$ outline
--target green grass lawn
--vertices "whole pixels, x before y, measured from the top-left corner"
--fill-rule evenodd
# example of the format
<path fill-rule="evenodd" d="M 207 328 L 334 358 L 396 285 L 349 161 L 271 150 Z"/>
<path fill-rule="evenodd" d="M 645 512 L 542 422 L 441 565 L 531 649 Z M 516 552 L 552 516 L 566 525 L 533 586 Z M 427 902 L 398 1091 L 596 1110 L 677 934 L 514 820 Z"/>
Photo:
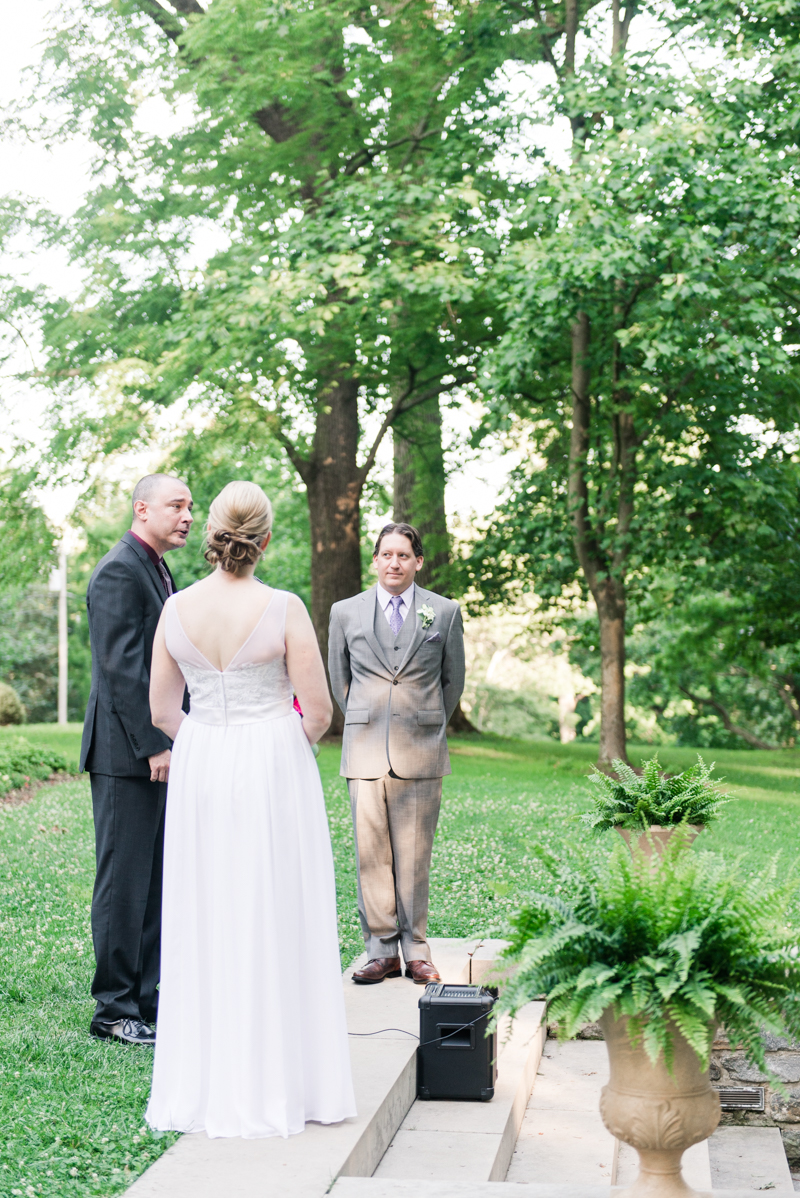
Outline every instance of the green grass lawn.
<path fill-rule="evenodd" d="M 21 806 L 0 808 L 0 1127 L 0 1198 L 69 1198 L 120 1193 L 174 1138 L 153 1136 L 143 1125 L 152 1059 L 151 1052 L 90 1041 L 87 1033 L 92 1006 L 88 993 L 93 965 L 88 912 L 93 878 L 93 842 L 88 778 L 43 789 Z M 452 744 L 453 775 L 446 780 L 433 862 L 430 934 L 444 936 L 501 934 L 525 893 L 547 881 L 535 849 L 543 846 L 562 859 L 587 845 L 577 817 L 586 807 L 586 776 L 597 746 L 511 742 L 489 737 L 460 738 Z M 699 843 L 733 856 L 747 851 L 746 871 L 759 870 L 779 851 L 783 873 L 800 857 L 800 753 L 725 752 L 710 754 L 738 800 L 724 808 L 717 825 Z M 355 873 L 346 786 L 338 776 L 338 749 L 325 744 L 319 757 L 336 859 L 343 964 L 362 948 L 355 907 Z M 59 750 L 76 766 L 81 727 L 31 726 L 0 730 L 0 736 L 23 734 L 35 744 Z M 666 749 L 659 754 L 664 766 L 677 771 L 697 759 L 693 750 Z M 589 852 L 603 854 L 614 839 L 592 842 Z M 634 764 L 649 755 L 651 750 L 632 750 Z"/>

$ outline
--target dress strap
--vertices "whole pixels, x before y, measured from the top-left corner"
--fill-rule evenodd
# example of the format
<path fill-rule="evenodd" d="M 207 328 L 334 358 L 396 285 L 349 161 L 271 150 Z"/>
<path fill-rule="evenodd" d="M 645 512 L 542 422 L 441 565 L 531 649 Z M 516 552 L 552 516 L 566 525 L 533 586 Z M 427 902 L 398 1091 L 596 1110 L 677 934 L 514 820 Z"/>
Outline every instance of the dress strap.
<path fill-rule="evenodd" d="M 281 641 L 285 643 L 285 626 L 289 592 L 284 590 L 276 590 L 273 606 L 274 622 L 275 630 Z"/>
<path fill-rule="evenodd" d="M 171 656 L 179 663 L 184 662 L 202 669 L 213 669 L 186 634 L 183 628 L 177 608 L 177 592 L 166 599 L 164 607 L 165 613 L 165 640 L 167 649 Z"/>

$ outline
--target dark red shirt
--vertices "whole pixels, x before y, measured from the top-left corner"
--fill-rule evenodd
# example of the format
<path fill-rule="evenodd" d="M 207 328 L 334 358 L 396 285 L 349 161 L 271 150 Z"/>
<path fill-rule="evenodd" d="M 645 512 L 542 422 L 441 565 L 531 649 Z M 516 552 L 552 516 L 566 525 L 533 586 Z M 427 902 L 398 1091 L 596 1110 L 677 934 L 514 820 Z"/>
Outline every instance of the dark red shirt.
<path fill-rule="evenodd" d="M 149 544 L 130 529 L 130 534 L 144 549 L 158 571 L 167 596 L 172 593 L 169 577 L 163 560 Z"/>
<path fill-rule="evenodd" d="M 158 568 L 159 564 L 163 564 L 163 560 L 149 544 L 131 530 L 130 535 L 143 547 L 153 563 Z"/>

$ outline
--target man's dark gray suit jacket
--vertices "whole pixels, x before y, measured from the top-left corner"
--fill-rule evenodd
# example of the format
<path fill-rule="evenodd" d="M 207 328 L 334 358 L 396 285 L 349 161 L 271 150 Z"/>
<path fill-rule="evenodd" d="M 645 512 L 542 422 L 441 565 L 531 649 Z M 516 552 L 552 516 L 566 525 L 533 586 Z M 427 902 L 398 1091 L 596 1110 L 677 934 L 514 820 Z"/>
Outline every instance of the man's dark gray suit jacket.
<path fill-rule="evenodd" d="M 87 589 L 87 604 L 92 654 L 92 680 L 82 739 L 80 769 L 112 776 L 150 776 L 149 758 L 172 746 L 168 737 L 153 725 L 150 718 L 149 683 L 153 640 L 166 596 L 159 572 L 144 549 L 129 532 L 98 562 Z"/>

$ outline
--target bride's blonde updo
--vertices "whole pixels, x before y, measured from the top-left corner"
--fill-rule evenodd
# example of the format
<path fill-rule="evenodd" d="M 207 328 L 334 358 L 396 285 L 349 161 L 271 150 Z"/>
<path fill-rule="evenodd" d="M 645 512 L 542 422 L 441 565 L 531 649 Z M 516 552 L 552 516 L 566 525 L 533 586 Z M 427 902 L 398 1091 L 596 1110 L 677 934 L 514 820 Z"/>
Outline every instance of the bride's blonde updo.
<path fill-rule="evenodd" d="M 272 528 L 273 515 L 270 500 L 259 486 L 250 481 L 233 481 L 225 486 L 212 503 L 209 512 L 205 557 L 212 564 L 231 574 L 238 574 L 254 564 L 262 554 L 261 544 Z"/>

